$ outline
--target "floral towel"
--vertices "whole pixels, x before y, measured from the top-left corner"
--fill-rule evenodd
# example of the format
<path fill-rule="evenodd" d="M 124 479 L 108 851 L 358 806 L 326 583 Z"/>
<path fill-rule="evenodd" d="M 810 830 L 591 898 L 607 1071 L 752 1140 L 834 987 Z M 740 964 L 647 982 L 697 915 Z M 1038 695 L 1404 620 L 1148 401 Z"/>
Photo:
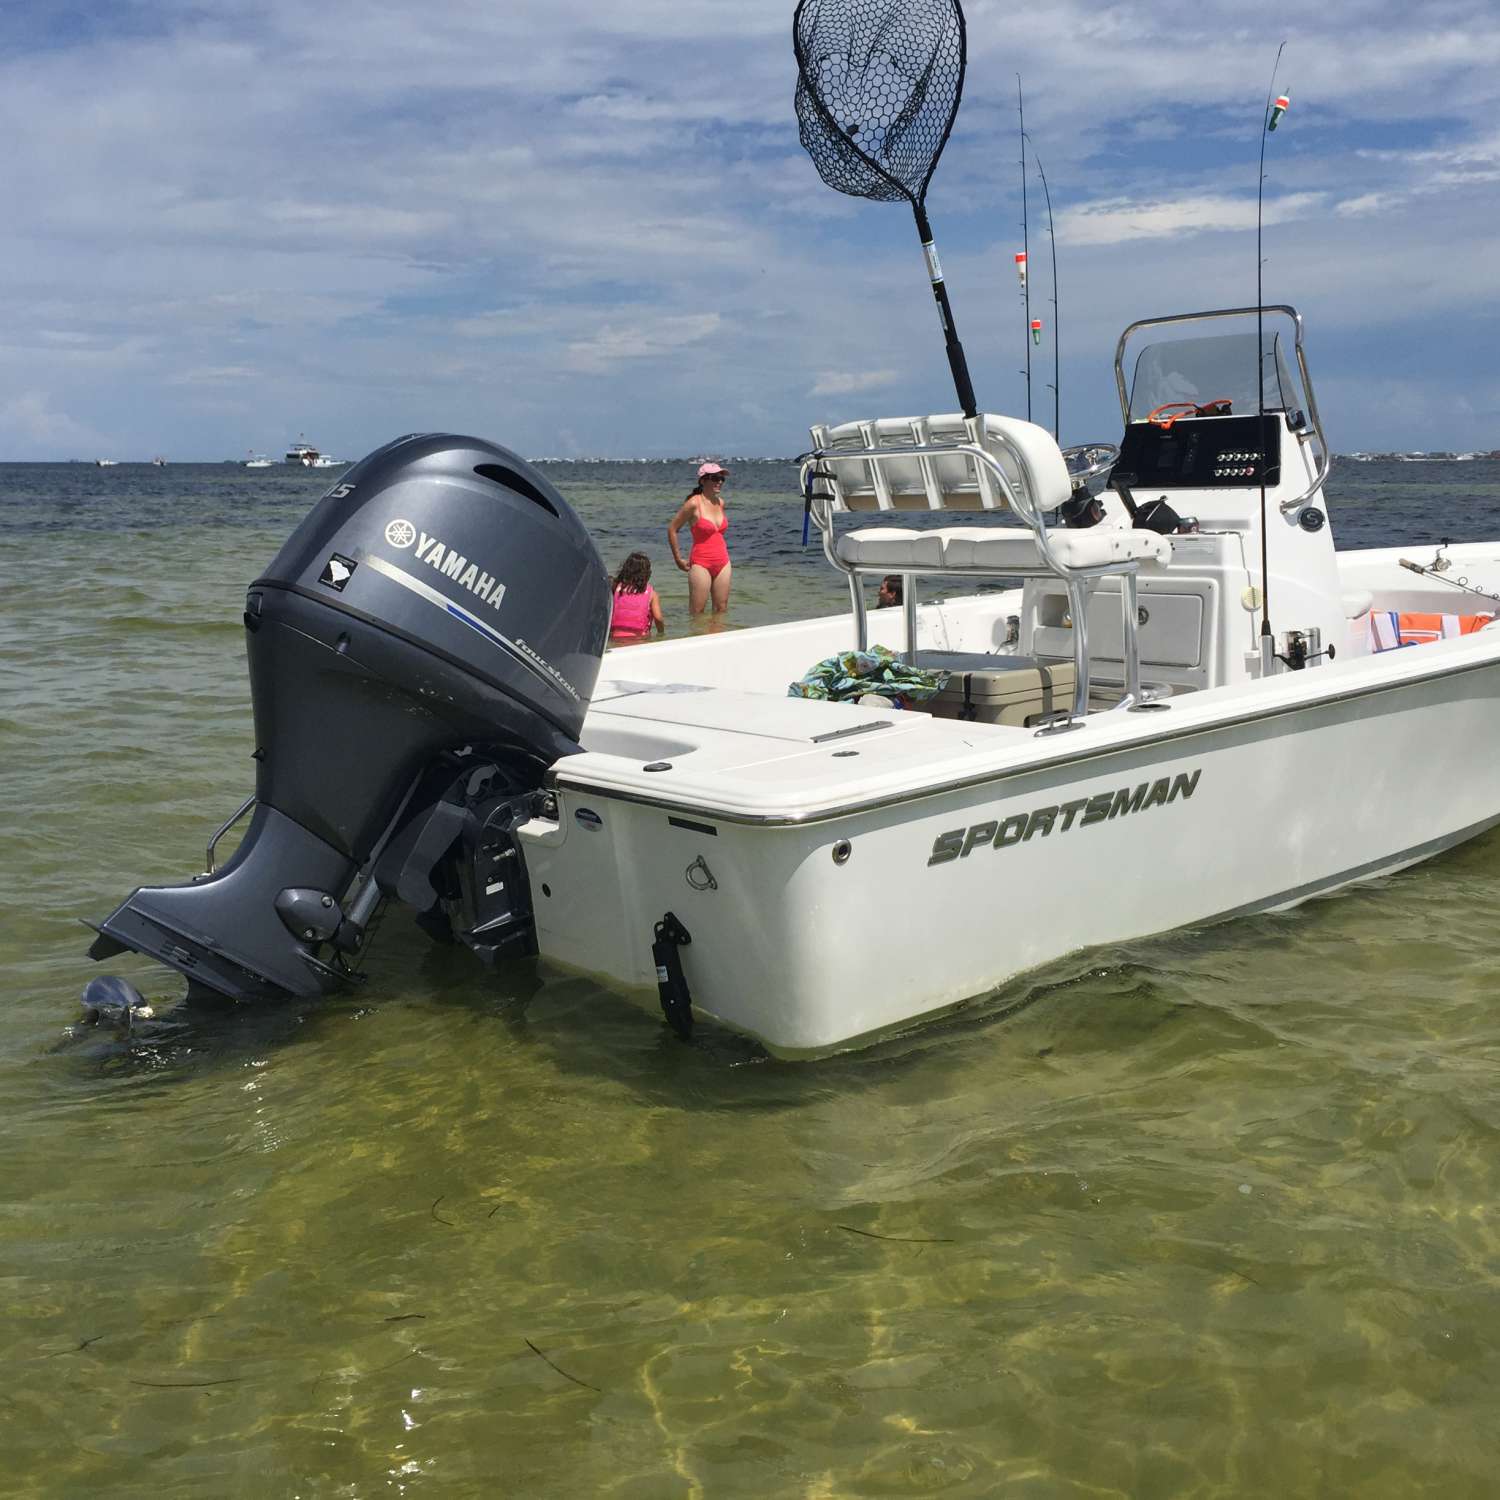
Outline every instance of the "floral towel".
<path fill-rule="evenodd" d="M 928 701 L 942 691 L 950 674 L 943 671 L 927 670 L 908 665 L 886 647 L 877 645 L 866 651 L 850 651 L 822 660 L 788 688 L 788 696 L 827 701 L 851 701 L 868 694 L 890 697 L 902 708 Z"/>

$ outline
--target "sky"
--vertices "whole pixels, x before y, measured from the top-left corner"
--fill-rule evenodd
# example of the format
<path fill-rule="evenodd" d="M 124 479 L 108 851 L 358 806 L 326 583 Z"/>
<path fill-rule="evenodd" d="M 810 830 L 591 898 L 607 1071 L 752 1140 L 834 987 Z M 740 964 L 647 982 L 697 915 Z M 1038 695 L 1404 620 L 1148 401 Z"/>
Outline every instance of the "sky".
<path fill-rule="evenodd" d="M 954 410 L 952 383 L 910 209 L 841 196 L 822 184 L 796 136 L 791 11 L 782 0 L 111 0 L 26 0 L 0 9 L 0 459 L 277 457 L 300 436 L 346 459 L 414 429 L 476 433 L 533 458 L 788 455 L 806 448 L 809 423 Z M 1055 214 L 1062 442 L 1119 440 L 1112 365 L 1119 332 L 1137 318 L 1255 302 L 1256 159 L 1276 46 L 1292 109 L 1268 143 L 1263 267 L 1266 301 L 1293 302 L 1306 318 L 1309 362 L 1330 444 L 1337 450 L 1500 449 L 1500 7 L 1487 0 L 1326 0 L 1320 6 L 967 1 L 969 56 L 962 108 L 926 201 L 981 408 L 1025 416 L 1025 331 L 1012 259 L 1022 237 L 1016 86 L 1022 78 L 1031 158 L 1045 166 Z M 1048 324 L 1031 376 L 1034 415 L 1051 425 L 1053 312 L 1046 208 L 1034 170 L 1028 183 L 1033 312 Z"/>

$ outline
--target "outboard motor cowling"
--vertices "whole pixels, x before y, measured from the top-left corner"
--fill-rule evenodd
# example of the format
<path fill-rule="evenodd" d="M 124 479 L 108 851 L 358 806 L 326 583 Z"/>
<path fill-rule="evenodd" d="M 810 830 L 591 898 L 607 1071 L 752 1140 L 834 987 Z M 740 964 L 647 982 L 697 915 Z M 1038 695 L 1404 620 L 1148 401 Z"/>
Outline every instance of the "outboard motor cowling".
<path fill-rule="evenodd" d="M 203 985 L 236 998 L 325 992 L 351 977 L 343 956 L 357 951 L 379 897 L 398 894 L 484 951 L 509 950 L 530 913 L 517 851 L 506 843 L 548 766 L 575 750 L 609 631 L 610 593 L 607 573 L 584 526 L 552 484 L 516 454 L 479 439 L 426 433 L 399 439 L 360 461 L 325 494 L 248 592 L 245 615 L 256 741 L 255 815 L 239 848 L 223 869 L 183 885 L 139 889 L 101 924 L 90 954 L 99 959 L 129 948 L 159 959 Z M 444 868 L 483 857 L 495 870 Z M 508 879 L 494 873 L 508 859 Z"/>

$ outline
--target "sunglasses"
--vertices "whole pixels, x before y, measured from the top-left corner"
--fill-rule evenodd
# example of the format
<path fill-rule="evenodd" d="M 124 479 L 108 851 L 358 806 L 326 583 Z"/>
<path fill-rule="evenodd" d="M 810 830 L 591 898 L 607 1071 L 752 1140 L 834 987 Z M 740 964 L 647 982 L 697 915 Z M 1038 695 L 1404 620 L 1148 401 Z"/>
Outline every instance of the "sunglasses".
<path fill-rule="evenodd" d="M 716 483 L 723 483 L 727 478 L 727 474 L 720 473 L 704 476 L 705 482 Z"/>

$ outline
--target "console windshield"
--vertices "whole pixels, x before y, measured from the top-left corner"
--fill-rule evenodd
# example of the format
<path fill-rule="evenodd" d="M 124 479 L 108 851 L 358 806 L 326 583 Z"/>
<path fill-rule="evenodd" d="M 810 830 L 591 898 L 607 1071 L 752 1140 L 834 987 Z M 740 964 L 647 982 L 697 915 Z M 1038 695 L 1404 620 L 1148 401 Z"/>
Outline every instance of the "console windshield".
<path fill-rule="evenodd" d="M 1256 376 L 1259 365 L 1265 411 L 1291 411 L 1300 404 L 1285 354 L 1283 336 L 1278 330 L 1266 329 L 1262 359 L 1257 360 L 1257 332 L 1251 327 L 1246 332 L 1164 340 L 1145 347 L 1136 360 L 1129 398 L 1129 421 L 1143 420 L 1150 412 L 1167 403 L 1193 402 L 1201 404 L 1228 399 L 1236 415 L 1253 414 L 1258 410 Z"/>

